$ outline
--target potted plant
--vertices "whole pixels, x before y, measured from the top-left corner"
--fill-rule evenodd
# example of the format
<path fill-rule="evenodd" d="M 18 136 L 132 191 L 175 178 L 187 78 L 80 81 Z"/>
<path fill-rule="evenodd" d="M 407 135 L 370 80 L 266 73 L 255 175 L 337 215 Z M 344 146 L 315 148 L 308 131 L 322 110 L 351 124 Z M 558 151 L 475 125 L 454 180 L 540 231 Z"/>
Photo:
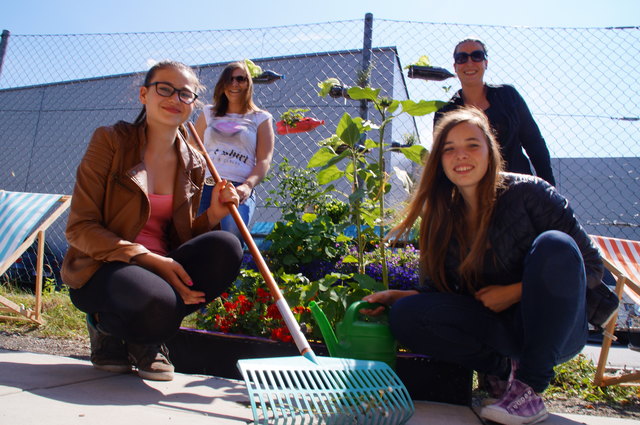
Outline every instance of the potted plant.
<path fill-rule="evenodd" d="M 269 70 L 264 70 L 249 59 L 245 59 L 245 63 L 248 68 L 254 84 L 269 84 L 281 79 L 284 79 L 284 75 L 276 73 L 275 71 Z"/>
<path fill-rule="evenodd" d="M 276 130 L 278 134 L 282 135 L 295 133 L 308 132 L 321 125 L 324 125 L 324 120 L 317 120 L 317 119 L 305 116 L 305 112 L 309 111 L 309 109 L 298 108 L 296 109 L 290 108 L 281 115 L 280 120 L 276 124 Z"/>
<path fill-rule="evenodd" d="M 423 55 L 416 62 L 405 67 L 408 71 L 408 77 L 432 81 L 442 81 L 455 76 L 452 73 L 446 69 L 439 67 L 435 67 L 431 66 L 428 56 Z"/>
<path fill-rule="evenodd" d="M 324 97 L 328 95 L 333 98 L 340 98 L 351 99 L 348 93 L 348 87 L 344 86 L 337 78 L 330 78 L 318 83 L 320 90 L 318 93 L 319 96 Z"/>

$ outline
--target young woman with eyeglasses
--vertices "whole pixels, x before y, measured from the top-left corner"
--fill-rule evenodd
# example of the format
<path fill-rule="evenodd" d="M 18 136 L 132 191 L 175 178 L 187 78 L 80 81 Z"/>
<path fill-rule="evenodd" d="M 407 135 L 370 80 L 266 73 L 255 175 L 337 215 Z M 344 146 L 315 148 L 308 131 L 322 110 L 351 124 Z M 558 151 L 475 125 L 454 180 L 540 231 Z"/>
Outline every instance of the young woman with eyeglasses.
<path fill-rule="evenodd" d="M 485 115 L 477 108 L 463 107 L 443 115 L 436 126 L 433 143 L 420 180 L 401 221 L 388 235 L 389 240 L 399 240 L 410 232 L 414 223 L 420 218 L 420 246 L 421 286 L 415 290 L 387 290 L 364 297 L 365 301 L 390 305 L 389 320 L 392 333 L 400 343 L 414 351 L 459 364 L 485 374 L 491 399 L 481 411 L 481 416 L 502 424 L 532 424 L 543 420 L 548 415 L 540 394 L 548 385 L 554 374 L 553 367 L 571 358 L 583 349 L 588 334 L 586 288 L 600 285 L 603 272 L 603 265 L 597 249 L 576 219 L 566 199 L 544 180 L 533 176 L 504 172 L 498 145 Z M 380 314 L 382 307 L 361 311 L 367 314 Z"/>
<path fill-rule="evenodd" d="M 243 251 L 236 237 L 227 232 L 213 231 L 228 212 L 227 203 L 238 204 L 239 198 L 233 185 L 225 181 L 214 189 L 211 200 L 204 213 L 198 214 L 206 167 L 204 158 L 186 142 L 189 136 L 184 124 L 194 110 L 198 92 L 202 87 L 193 70 L 182 63 L 166 61 L 156 64 L 148 72 L 138 95 L 143 109 L 133 124 L 121 121 L 112 126 L 97 128 L 78 167 L 66 232 L 69 248 L 62 264 L 62 279 L 70 288 L 70 297 L 75 306 L 86 313 L 91 346 L 91 360 L 95 368 L 124 374 L 134 368 L 142 378 L 154 380 L 172 380 L 174 371 L 163 343 L 177 331 L 183 318 L 217 297 L 234 281 L 239 271 Z"/>
<path fill-rule="evenodd" d="M 473 106 L 483 111 L 487 116 L 499 142 L 502 155 L 508 171 L 533 175 L 532 166 L 536 174 L 554 186 L 556 184 L 551 167 L 548 147 L 525 101 L 513 86 L 484 84 L 484 75 L 488 65 L 488 57 L 486 45 L 481 40 L 469 38 L 459 42 L 454 49 L 454 68 L 462 87 L 434 117 L 434 127 L 444 113 L 462 106 Z"/>
<path fill-rule="evenodd" d="M 267 174 L 271 164 L 274 147 L 274 135 L 272 123 L 272 114 L 257 107 L 253 101 L 253 82 L 245 62 L 234 62 L 227 65 L 222 72 L 215 86 L 212 105 L 206 105 L 195 126 L 215 166 L 221 177 L 230 181 L 236 186 L 240 200 L 239 211 L 244 223 L 248 226 L 254 213 L 256 205 L 255 188 Z M 232 218 L 230 214 L 221 221 L 222 229 L 232 232 L 241 240 L 241 234 Z M 204 190 L 201 207 L 206 208 L 213 182 L 208 179 Z"/>

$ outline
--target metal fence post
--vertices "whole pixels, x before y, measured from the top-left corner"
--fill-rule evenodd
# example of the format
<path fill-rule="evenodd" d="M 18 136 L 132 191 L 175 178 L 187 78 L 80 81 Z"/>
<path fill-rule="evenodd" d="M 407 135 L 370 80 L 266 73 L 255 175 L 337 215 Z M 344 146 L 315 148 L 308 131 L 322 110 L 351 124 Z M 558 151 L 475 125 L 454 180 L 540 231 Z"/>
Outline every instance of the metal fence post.
<path fill-rule="evenodd" d="M 7 30 L 3 30 L 2 33 L 0 40 L 0 78 L 2 74 L 2 69 L 7 46 L 10 34 L 11 33 Z"/>
<path fill-rule="evenodd" d="M 372 44 L 372 36 L 373 14 L 368 12 L 365 16 L 364 26 L 363 47 L 362 79 L 358 78 L 361 87 L 366 87 L 369 83 L 369 69 L 371 64 Z M 368 119 L 368 104 L 366 100 L 360 100 L 360 115 L 364 120 Z"/>

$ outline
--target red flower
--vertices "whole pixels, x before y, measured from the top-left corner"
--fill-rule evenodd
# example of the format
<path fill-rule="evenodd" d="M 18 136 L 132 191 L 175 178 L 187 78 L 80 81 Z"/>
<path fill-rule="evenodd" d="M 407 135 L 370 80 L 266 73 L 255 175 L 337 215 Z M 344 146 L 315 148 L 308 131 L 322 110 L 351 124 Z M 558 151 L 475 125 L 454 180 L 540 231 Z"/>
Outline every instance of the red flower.
<path fill-rule="evenodd" d="M 231 328 L 235 321 L 232 319 L 227 317 L 223 317 L 219 315 L 215 315 L 215 324 L 218 329 L 223 332 L 228 332 Z"/>
<path fill-rule="evenodd" d="M 277 304 L 271 304 L 267 309 L 266 317 L 268 318 L 275 319 L 281 319 L 282 317 L 276 305 Z"/>
<path fill-rule="evenodd" d="M 235 311 L 237 307 L 237 302 L 233 302 L 226 301 L 228 302 L 223 303 L 223 305 L 226 311 L 230 313 L 231 313 Z"/>
<path fill-rule="evenodd" d="M 288 328 L 284 327 L 277 328 L 272 330 L 271 335 L 271 339 L 278 340 L 285 342 L 289 342 L 293 341 L 293 339 L 289 332 Z"/>
<path fill-rule="evenodd" d="M 297 314 L 310 313 L 310 309 L 306 307 L 302 306 L 297 306 L 292 309 L 292 310 L 294 314 Z"/>
<path fill-rule="evenodd" d="M 256 289 L 257 302 L 265 304 L 270 302 L 271 298 L 271 294 L 266 290 L 260 287 Z"/>

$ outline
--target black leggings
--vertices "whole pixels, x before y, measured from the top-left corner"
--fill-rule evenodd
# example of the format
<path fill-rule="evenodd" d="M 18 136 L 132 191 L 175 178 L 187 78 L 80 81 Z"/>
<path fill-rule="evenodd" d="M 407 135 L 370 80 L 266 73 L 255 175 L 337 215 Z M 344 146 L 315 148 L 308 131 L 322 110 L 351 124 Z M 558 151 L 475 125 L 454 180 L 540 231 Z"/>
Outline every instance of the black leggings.
<path fill-rule="evenodd" d="M 151 344 L 162 343 L 176 332 L 185 316 L 197 310 L 218 296 L 230 286 L 238 275 L 242 258 L 242 251 L 239 239 L 229 232 L 221 231 L 211 231 L 194 238 L 167 255 L 182 265 L 193 281 L 191 289 L 205 292 L 205 304 L 185 305 L 181 297 L 168 282 L 152 272 L 140 266 L 121 262 L 111 262 L 103 264 L 83 287 L 70 290 L 70 296 L 74 305 L 82 311 L 91 314 L 97 313 L 101 330 L 129 342 L 143 344 Z"/>

